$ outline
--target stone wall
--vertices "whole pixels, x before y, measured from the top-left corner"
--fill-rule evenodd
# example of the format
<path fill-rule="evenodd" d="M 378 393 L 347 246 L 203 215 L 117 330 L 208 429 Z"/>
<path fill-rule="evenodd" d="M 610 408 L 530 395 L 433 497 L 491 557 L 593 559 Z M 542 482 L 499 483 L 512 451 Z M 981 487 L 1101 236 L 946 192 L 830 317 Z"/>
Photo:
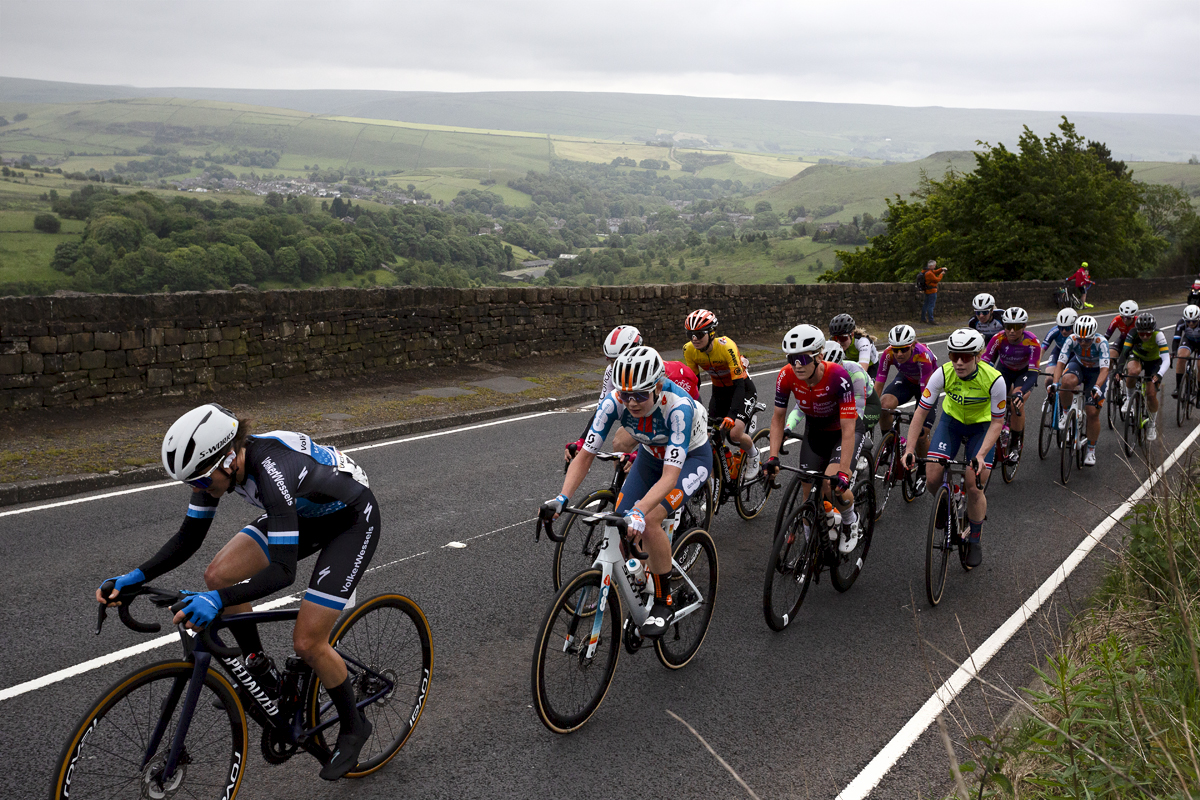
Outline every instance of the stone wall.
<path fill-rule="evenodd" d="M 380 370 L 510 358 L 531 354 L 598 353 L 603 336 L 617 323 L 637 324 L 649 342 L 679 346 L 685 314 L 700 306 L 716 312 L 725 332 L 734 337 L 772 334 L 805 320 L 823 326 L 836 312 L 876 325 L 919 317 L 919 298 L 912 286 L 893 284 L 771 285 L 707 285 L 493 289 L 330 289 L 299 291 L 181 293 L 139 296 L 107 295 L 0 298 L 0 411 L 46 406 L 81 405 L 149 395 L 197 395 L 218 390 L 354 375 Z M 1002 305 L 1022 305 L 1031 311 L 1050 311 L 1056 282 L 987 283 L 941 283 L 936 316 L 944 322 L 969 316 L 970 300 L 979 290 L 992 292 Z M 1107 281 L 1093 290 L 1091 300 L 1108 305 L 1130 297 L 1138 300 L 1186 295 L 1187 278 Z"/>

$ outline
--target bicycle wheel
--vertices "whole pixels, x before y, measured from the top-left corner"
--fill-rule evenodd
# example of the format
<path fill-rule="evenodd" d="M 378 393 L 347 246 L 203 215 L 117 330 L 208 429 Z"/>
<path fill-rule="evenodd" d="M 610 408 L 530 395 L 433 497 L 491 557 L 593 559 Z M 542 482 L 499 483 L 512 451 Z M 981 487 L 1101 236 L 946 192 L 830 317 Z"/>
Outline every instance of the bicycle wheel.
<path fill-rule="evenodd" d="M 552 568 L 555 591 L 560 589 L 565 581 L 577 574 L 592 567 L 603 541 L 603 522 L 587 522 L 584 517 L 570 514 L 562 530 L 562 540 L 556 544 Z M 616 496 L 609 488 L 592 492 L 586 496 L 578 507 L 599 513 L 615 507 Z"/>
<path fill-rule="evenodd" d="M 1038 453 L 1041 460 L 1046 459 L 1054 437 L 1053 400 L 1049 395 L 1043 402 L 1040 423 L 1038 439 Z"/>
<path fill-rule="evenodd" d="M 1067 419 L 1063 445 L 1060 451 L 1060 476 L 1064 486 L 1068 483 L 1076 455 L 1077 417 L 1076 410 L 1072 407 L 1067 413 Z"/>
<path fill-rule="evenodd" d="M 718 582 L 718 566 L 716 550 L 710 535 L 704 529 L 692 528 L 675 541 L 672 557 L 695 586 L 695 591 L 679 570 L 673 569 L 669 581 L 669 588 L 675 610 L 684 609 L 698 601 L 702 604 L 698 609 L 672 624 L 662 636 L 654 641 L 655 651 L 661 663 L 670 669 L 678 669 L 689 663 L 704 641 L 715 605 Z"/>
<path fill-rule="evenodd" d="M 735 505 L 737 512 L 743 519 L 748 520 L 754 519 L 766 504 L 771 492 L 771 485 L 769 480 L 764 479 L 761 470 L 752 475 L 749 470 L 741 469 L 739 473 L 735 498 Z M 770 428 L 764 428 L 755 435 L 753 439 L 755 446 L 761 452 L 764 448 L 769 455 L 770 437 Z"/>
<path fill-rule="evenodd" d="M 679 531 L 686 531 L 694 527 L 698 527 L 707 530 L 712 521 L 713 507 L 710 484 L 706 481 L 689 499 L 682 513 L 679 527 Z M 602 536 L 601 531 L 597 531 L 593 536 L 599 536 L 602 544 Z M 591 563 L 586 566 L 590 567 Z"/>
<path fill-rule="evenodd" d="M 901 480 L 902 490 L 902 496 L 908 504 L 912 502 L 918 497 L 917 486 L 918 473 L 919 468 L 911 470 L 905 470 Z"/>
<path fill-rule="evenodd" d="M 1183 421 L 1188 415 L 1188 401 L 1190 394 L 1187 390 L 1182 379 L 1179 386 L 1178 396 L 1176 404 L 1176 413 L 1177 427 L 1182 427 Z"/>
<path fill-rule="evenodd" d="M 115 682 L 79 723 L 64 746 L 54 778 L 52 798 L 170 797 L 235 798 L 245 771 L 248 732 L 245 712 L 226 676 L 213 669 L 208 671 L 191 719 L 179 763 L 170 780 L 163 784 L 160 780 L 184 704 L 181 698 L 193 674 L 193 664 L 183 661 L 163 661 L 140 669 Z M 155 751 L 147 757 L 148 744 L 164 714 L 169 716 Z"/>
<path fill-rule="evenodd" d="M 611 684 L 620 654 L 623 617 L 619 593 L 605 588 L 604 603 L 601 607 L 601 571 L 595 568 L 576 575 L 561 589 L 552 602 L 537 639 L 531 668 L 531 685 L 536 713 L 546 727 L 557 734 L 570 733 L 585 724 L 603 700 Z M 597 609 L 603 616 L 594 654 L 589 659 L 587 652 Z"/>
<path fill-rule="evenodd" d="M 880 440 L 875 468 L 875 477 L 877 485 L 876 508 L 876 521 L 880 518 L 887 503 L 895 483 L 899 466 L 896 460 L 897 455 L 898 439 L 894 431 L 887 431 Z"/>
<path fill-rule="evenodd" d="M 1197 397 L 1198 391 L 1198 383 L 1194 368 L 1189 367 L 1185 369 L 1185 380 L 1186 390 L 1180 390 L 1185 392 L 1189 399 L 1187 410 L 1187 416 L 1189 420 L 1192 416 L 1192 410 L 1200 399 Z"/>
<path fill-rule="evenodd" d="M 1149 422 L 1149 413 L 1146 404 L 1146 398 L 1143 391 L 1138 391 L 1134 397 L 1137 439 L 1138 444 L 1144 451 L 1147 447 L 1146 430 Z"/>
<path fill-rule="evenodd" d="M 954 514 L 950 513 L 950 495 L 947 485 L 939 487 L 929 519 L 926 547 L 925 581 L 928 601 L 935 607 L 941 600 L 945 585 L 950 552 L 952 546 L 955 524 Z"/>
<path fill-rule="evenodd" d="M 399 594 L 384 594 L 373 597 L 349 611 L 334 628 L 329 642 L 345 657 L 358 701 L 379 693 L 386 685 L 363 669 L 359 663 L 393 683 L 392 690 L 361 711 L 375 728 L 360 754 L 358 765 L 345 777 L 360 778 L 379 770 L 403 747 L 419 720 L 425 706 L 431 681 L 433 654 L 430 626 L 422 611 L 414 601 Z M 320 680 L 314 680 L 311 687 L 305 712 L 308 727 L 314 727 L 337 713 Z M 314 736 L 327 746 L 326 738 L 332 728 Z"/>
<path fill-rule="evenodd" d="M 1139 425 L 1137 409 L 1137 394 L 1131 399 L 1130 406 L 1125 415 L 1123 432 L 1123 450 L 1126 458 L 1131 457 L 1139 435 Z"/>
<path fill-rule="evenodd" d="M 768 625 L 772 630 L 781 631 L 794 619 L 806 594 L 816 566 L 818 547 L 817 537 L 819 533 L 813 508 L 807 504 L 801 506 L 791 515 L 774 541 L 765 577 L 763 600 L 763 610 Z"/>
<path fill-rule="evenodd" d="M 874 525 L 875 492 L 873 484 L 869 481 L 860 481 L 855 489 L 855 508 L 860 526 L 858 542 L 854 550 L 846 554 L 838 553 L 839 562 L 830 572 L 831 584 L 840 592 L 845 592 L 851 587 L 860 573 L 870 547 Z"/>
<path fill-rule="evenodd" d="M 1005 483 L 1011 483 L 1014 479 L 1017 473 L 1019 466 L 1024 444 L 1024 436 L 1022 433 L 1019 444 L 1014 448 L 1010 440 L 1008 448 L 1007 458 L 1002 462 L 1001 469 L 1003 479 Z"/>
<path fill-rule="evenodd" d="M 1110 378 L 1106 392 L 1106 397 L 1107 411 L 1106 415 L 1108 427 L 1111 430 L 1115 429 L 1116 420 L 1119 418 L 1119 407 L 1121 402 L 1120 395 L 1119 381 Z"/>

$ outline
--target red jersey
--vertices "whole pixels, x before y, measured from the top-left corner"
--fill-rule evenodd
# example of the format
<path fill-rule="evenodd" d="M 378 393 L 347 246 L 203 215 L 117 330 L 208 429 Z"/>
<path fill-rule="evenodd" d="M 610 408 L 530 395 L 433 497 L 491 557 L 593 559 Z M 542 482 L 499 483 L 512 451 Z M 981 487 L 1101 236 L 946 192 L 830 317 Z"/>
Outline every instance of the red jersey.
<path fill-rule="evenodd" d="M 694 371 L 681 362 L 675 361 L 669 361 L 664 364 L 667 378 L 684 390 L 695 400 L 700 401 L 698 377 Z"/>
<path fill-rule="evenodd" d="M 807 424 L 818 430 L 833 431 L 841 428 L 841 420 L 858 418 L 854 396 L 852 378 L 842 366 L 825 361 L 823 377 L 814 386 L 810 386 L 808 382 L 797 377 L 790 365 L 782 368 L 778 374 L 776 386 L 775 406 L 786 410 L 790 395 L 796 397 L 798 409 L 807 416 Z"/>
<path fill-rule="evenodd" d="M 1119 314 L 1114 317 L 1109 326 L 1105 335 L 1107 339 L 1119 346 L 1134 328 L 1136 320 L 1136 316 L 1127 319 Z M 1114 331 L 1121 333 L 1118 339 L 1114 339 Z"/>
<path fill-rule="evenodd" d="M 1081 266 L 1068 280 L 1073 282 L 1077 289 L 1082 289 L 1085 285 L 1092 286 L 1094 282 L 1090 277 L 1090 272 Z"/>

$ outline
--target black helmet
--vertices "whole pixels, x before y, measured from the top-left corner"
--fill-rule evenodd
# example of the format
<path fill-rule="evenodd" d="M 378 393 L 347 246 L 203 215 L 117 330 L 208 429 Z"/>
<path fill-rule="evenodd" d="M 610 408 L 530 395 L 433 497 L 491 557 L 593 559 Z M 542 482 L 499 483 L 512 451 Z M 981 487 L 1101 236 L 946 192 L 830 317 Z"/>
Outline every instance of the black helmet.
<path fill-rule="evenodd" d="M 855 321 L 850 315 L 842 313 L 836 316 L 832 319 L 829 325 L 830 334 L 835 336 L 852 334 L 855 328 Z"/>
<path fill-rule="evenodd" d="M 1157 329 L 1156 319 L 1153 314 L 1147 312 L 1143 312 L 1137 316 L 1135 323 L 1136 330 L 1141 331 L 1148 331 Z"/>

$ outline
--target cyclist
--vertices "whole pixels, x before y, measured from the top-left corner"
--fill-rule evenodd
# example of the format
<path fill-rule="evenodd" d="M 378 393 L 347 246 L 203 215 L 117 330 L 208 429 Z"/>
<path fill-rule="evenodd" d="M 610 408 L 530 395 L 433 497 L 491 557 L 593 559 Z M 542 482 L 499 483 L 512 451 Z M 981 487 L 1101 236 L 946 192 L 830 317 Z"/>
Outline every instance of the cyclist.
<path fill-rule="evenodd" d="M 1176 359 L 1175 364 L 1176 385 L 1171 397 L 1178 398 L 1186 359 L 1200 351 L 1200 306 L 1190 303 L 1183 311 L 1183 315 L 1177 324 L 1171 347 L 1171 356 Z"/>
<path fill-rule="evenodd" d="M 854 506 L 851 479 L 863 440 L 860 430 L 851 377 L 844 367 L 823 360 L 824 334 L 814 325 L 802 324 L 792 328 L 784 337 L 783 348 L 789 363 L 780 370 L 776 381 L 775 408 L 771 423 L 770 456 L 763 468 L 767 477 L 774 477 L 779 471 L 778 455 L 783 442 L 785 414 L 790 396 L 794 396 L 800 411 L 806 415 L 806 433 L 801 448 L 800 467 L 809 470 L 822 470 L 831 477 L 826 488 L 827 494 L 841 514 L 843 521 L 838 551 L 849 554 L 857 546 L 859 522 Z M 802 484 L 803 499 L 807 499 L 812 484 Z"/>
<path fill-rule="evenodd" d="M 1139 311 L 1138 304 L 1132 300 L 1127 300 L 1120 305 L 1118 313 L 1111 321 L 1105 334 L 1110 344 L 1110 358 L 1115 366 L 1123 344 L 1134 328 L 1135 321 Z"/>
<path fill-rule="evenodd" d="M 873 381 L 878 367 L 879 355 L 874 343 L 874 339 L 864 329 L 857 326 L 853 318 L 847 314 L 839 314 L 832 319 L 829 326 L 830 339 L 837 342 L 844 352 L 845 358 L 862 366 Z"/>
<path fill-rule="evenodd" d="M 1002 316 L 1004 331 L 994 336 L 988 344 L 982 357 L 983 361 L 997 368 L 1009 389 L 1012 404 L 1010 460 L 1015 463 L 1025 428 L 1024 403 L 1038 382 L 1041 351 L 1041 344 L 1035 335 L 1026 330 L 1028 315 L 1024 308 L 1014 306 L 1005 310 Z"/>
<path fill-rule="evenodd" d="M 1099 411 L 1104 401 L 1104 388 L 1110 369 L 1111 364 L 1107 339 L 1098 333 L 1098 322 L 1091 315 L 1081 315 L 1076 318 L 1073 332 L 1059 353 L 1051 384 L 1046 387 L 1048 392 L 1058 391 L 1061 385 L 1060 407 L 1065 411 L 1070 405 L 1075 390 L 1081 388 L 1090 395 L 1085 405 L 1087 445 L 1083 464 L 1090 466 L 1095 466 L 1095 449 L 1101 429 Z M 1062 412 L 1058 423 L 1061 430 L 1066 428 L 1067 414 Z"/>
<path fill-rule="evenodd" d="M 976 475 L 981 485 L 986 485 L 993 464 L 995 445 L 1003 426 L 1007 391 L 1005 382 L 999 371 L 979 358 L 985 343 L 979 331 L 963 328 L 953 332 L 947 340 L 948 362 L 933 373 L 921 394 L 912 425 L 919 425 L 933 409 L 939 394 L 944 391 L 943 412 L 930 448 L 930 457 L 940 463 L 929 465 L 928 478 L 936 485 L 942 480 L 945 461 L 956 458 L 960 445 L 965 444 L 970 463 L 967 472 L 966 489 L 969 527 L 966 564 L 971 569 L 982 563 L 981 530 L 987 511 L 987 502 L 983 489 L 976 487 Z M 910 439 L 906 445 L 904 461 L 909 470 L 915 466 L 915 443 Z"/>
<path fill-rule="evenodd" d="M 1047 355 L 1046 364 L 1057 364 L 1057 358 L 1063 347 L 1073 331 L 1074 324 L 1078 316 L 1076 311 L 1071 308 L 1063 308 L 1058 313 L 1056 319 L 1056 327 L 1052 327 L 1042 341 L 1041 346 L 1043 353 Z M 1053 380 L 1048 380 L 1049 384 Z"/>
<path fill-rule="evenodd" d="M 728 337 L 713 337 L 718 323 L 716 315 L 705 309 L 699 309 L 690 313 L 685 320 L 685 329 L 691 339 L 683 347 L 683 362 L 699 376 L 702 370 L 709 374 L 712 384 L 708 415 L 711 420 L 722 420 L 721 426 L 729 430 L 728 439 L 740 447 L 746 459 L 746 468 L 755 473 L 759 470 L 760 457 L 751 437 L 757 396 L 756 388 L 748 373 L 748 361 L 742 357 L 736 343 Z"/>
<path fill-rule="evenodd" d="M 365 474 L 345 453 L 317 444 L 305 434 L 281 430 L 251 436 L 249 423 L 217 404 L 205 404 L 186 413 L 171 426 L 162 443 L 162 460 L 169 476 L 192 487 L 187 514 L 178 532 L 153 556 L 136 569 L 114 579 L 116 587 L 106 600 L 97 589 L 96 600 L 112 605 L 121 590 L 156 578 L 184 564 L 203 545 L 221 497 L 231 492 L 266 512 L 234 536 L 216 555 L 205 571 L 206 592 L 188 592 L 173 622 L 203 629 L 219 615 L 250 612 L 252 602 L 293 584 L 299 560 L 318 553 L 293 632 L 294 648 L 323 682 L 342 722 L 336 748 L 319 775 L 333 781 L 352 769 L 373 727 L 356 708 L 356 691 L 342 658 L 328 643 L 335 621 L 349 602 L 376 549 L 380 532 L 380 511 Z M 256 625 L 244 624 L 229 626 L 253 672 L 270 668 L 252 666 L 265 660 Z"/>
<path fill-rule="evenodd" d="M 869 436 L 878 422 L 882 409 L 879 397 L 875 392 L 873 384 L 866 370 L 856 362 L 845 360 L 845 355 L 840 343 L 828 339 L 822 349 L 822 361 L 841 365 L 851 376 L 857 412 L 863 434 Z M 794 431 L 798 429 L 802 414 L 799 408 L 794 408 L 787 416 L 786 430 Z M 864 450 L 869 446 L 864 443 Z"/>
<path fill-rule="evenodd" d="M 1094 306 L 1087 302 L 1087 295 L 1089 288 L 1096 284 L 1090 277 L 1089 267 L 1087 262 L 1082 262 L 1081 267 L 1066 280 L 1067 283 L 1074 283 L 1077 290 L 1080 294 L 1082 305 L 1086 308 L 1090 308 Z"/>
<path fill-rule="evenodd" d="M 979 293 L 973 300 L 973 315 L 966 327 L 979 331 L 985 342 L 990 341 L 992 337 L 1003 331 L 1003 324 L 999 315 L 995 314 L 996 304 L 995 298 L 991 294 L 985 293 Z"/>
<path fill-rule="evenodd" d="M 1157 370 L 1146 385 L 1146 396 L 1149 418 L 1146 434 L 1147 441 L 1153 441 L 1157 438 L 1156 418 L 1159 407 L 1157 388 L 1161 383 L 1167 372 L 1170 364 L 1170 348 L 1162 331 L 1158 330 L 1155 317 L 1150 312 L 1142 312 L 1137 318 L 1135 324 L 1135 336 L 1127 339 L 1122 350 L 1122 356 L 1126 362 L 1127 385 L 1132 391 L 1133 383 L 1131 378 L 1151 369 L 1157 364 Z"/>
<path fill-rule="evenodd" d="M 916 332 L 910 325 L 901 324 L 893 327 L 888 334 L 889 345 L 881 357 L 874 388 L 875 393 L 880 395 L 882 408 L 881 419 L 882 428 L 886 430 L 892 426 L 892 410 L 909 401 L 915 399 L 938 366 L 937 358 L 927 346 L 916 341 Z M 918 451 L 923 457 L 928 449 L 930 435 L 936 416 L 935 412 L 927 417 L 917 439 Z M 918 471 L 916 486 L 918 493 L 924 490 L 925 482 L 925 470 L 923 464 Z M 883 387 L 893 362 L 897 370 L 897 375 L 884 391 Z"/>
<path fill-rule="evenodd" d="M 1187 299 L 1187 305 L 1196 305 L 1200 306 L 1200 279 L 1196 279 L 1193 283 Z"/>
<path fill-rule="evenodd" d="M 708 443 L 707 416 L 703 406 L 667 378 L 664 363 L 656 350 L 645 346 L 629 349 L 614 362 L 613 378 L 616 388 L 601 402 L 579 457 L 573 461 L 565 477 L 559 496 L 543 504 L 543 512 L 557 515 L 580 486 L 610 430 L 618 424 L 639 443 L 638 455 L 618 497 L 615 512 L 625 516 L 631 538 L 640 538 L 648 557 L 647 565 L 654 578 L 654 601 L 649 617 L 639 630 L 644 637 L 660 637 L 672 621 L 673 609 L 667 583 L 671 570 L 671 544 L 661 525 L 708 479 L 712 469 L 712 450 Z"/>

